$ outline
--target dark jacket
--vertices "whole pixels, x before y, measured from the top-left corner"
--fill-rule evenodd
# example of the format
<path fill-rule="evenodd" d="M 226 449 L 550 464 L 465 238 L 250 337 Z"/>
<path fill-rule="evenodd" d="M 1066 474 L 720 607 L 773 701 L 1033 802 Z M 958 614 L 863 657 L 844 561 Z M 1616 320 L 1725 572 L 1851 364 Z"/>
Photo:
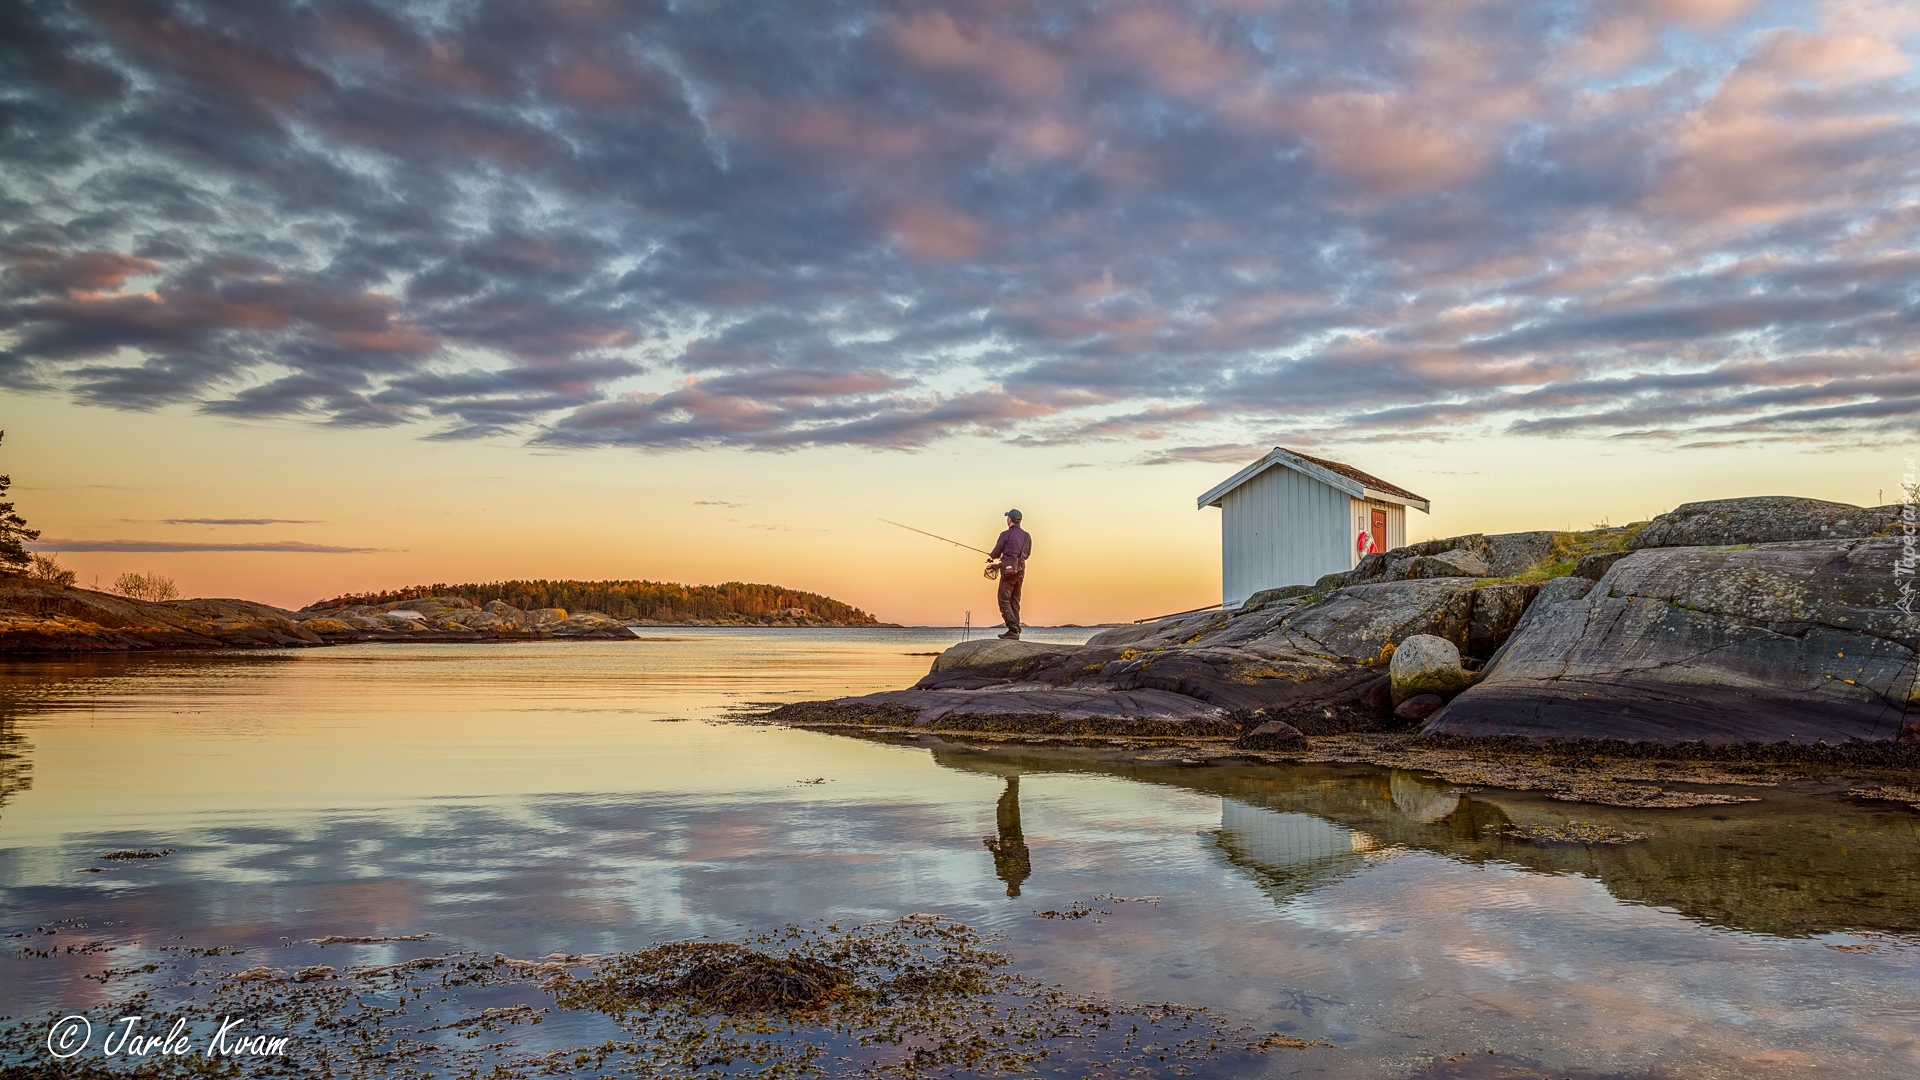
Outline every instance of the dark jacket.
<path fill-rule="evenodd" d="M 1032 536 L 1016 524 L 1001 533 L 989 557 L 1000 561 L 1002 575 L 1021 575 L 1024 571 L 1024 565 L 1032 552 Z"/>

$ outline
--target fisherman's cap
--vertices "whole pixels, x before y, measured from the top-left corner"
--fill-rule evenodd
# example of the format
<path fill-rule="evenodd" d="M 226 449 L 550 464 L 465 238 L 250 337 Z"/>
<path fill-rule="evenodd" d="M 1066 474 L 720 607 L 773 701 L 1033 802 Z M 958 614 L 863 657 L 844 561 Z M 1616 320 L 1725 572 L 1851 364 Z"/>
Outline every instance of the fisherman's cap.
<path fill-rule="evenodd" d="M 1010 509 L 1003 515 L 1017 521 L 1022 519 L 1023 515 L 1019 509 Z"/>

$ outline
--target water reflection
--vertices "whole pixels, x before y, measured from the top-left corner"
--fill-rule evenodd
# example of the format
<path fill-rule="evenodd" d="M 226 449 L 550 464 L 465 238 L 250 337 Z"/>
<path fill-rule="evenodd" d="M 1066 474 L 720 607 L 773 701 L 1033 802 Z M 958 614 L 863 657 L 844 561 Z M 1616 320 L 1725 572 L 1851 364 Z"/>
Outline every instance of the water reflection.
<path fill-rule="evenodd" d="M 1252 873 L 1262 889 L 1279 901 L 1308 892 L 1352 874 L 1366 865 L 1366 853 L 1380 849 L 1377 841 L 1369 835 L 1308 814 L 1274 811 L 1229 798 L 1222 801 L 1221 827 L 1214 840 L 1228 861 Z"/>
<path fill-rule="evenodd" d="M 1253 875 L 1278 900 L 1319 889 L 1363 866 L 1370 853 L 1386 849 L 1423 849 L 1475 864 L 1498 861 L 1545 874 L 1578 873 L 1597 879 L 1619 900 L 1669 908 L 1700 922 L 1787 937 L 1851 930 L 1911 934 L 1920 932 L 1920 817 L 1901 807 L 1850 801 L 1830 785 L 1805 782 L 1740 790 L 1761 797 L 1754 803 L 1670 811 L 1563 803 L 1534 793 L 1486 790 L 1464 791 L 1422 774 L 1364 766 L 1220 764 L 1200 767 L 1128 762 L 1104 752 L 1067 748 L 1001 747 L 990 753 L 934 744 L 935 760 L 961 771 L 1101 774 L 1225 796 L 1217 845 L 1229 862 Z M 1513 834 L 1513 826 L 1562 826 L 1572 818 L 1647 838 L 1613 846 L 1529 842 Z"/>
<path fill-rule="evenodd" d="M 1019 773 L 1006 775 L 1004 790 L 996 805 L 997 837 L 984 838 L 984 843 L 993 856 L 996 877 L 1005 883 L 1007 897 L 1020 897 L 1020 886 L 1031 874 L 1030 857 L 1021 826 L 1019 799 Z"/>
<path fill-rule="evenodd" d="M 1907 930 L 1918 916 L 1916 815 L 1806 786 L 1764 790 L 1762 804 L 1676 812 L 1607 810 L 1508 792 L 1460 790 L 1422 775 L 1359 766 L 1139 765 L 1096 750 L 961 747 L 923 740 L 856 740 L 770 727 L 651 721 L 719 715 L 737 702 L 827 696 L 911 683 L 941 641 L 932 632 L 676 633 L 670 642 L 348 647 L 281 658 L 142 658 L 130 663 L 40 665 L 1 679 L 13 791 L 0 825 L 0 933 L 30 933 L 43 953 L 0 952 L 0 1013 L 84 1011 L 106 994 L 101 972 L 173 963 L 184 946 L 227 946 L 222 965 L 381 965 L 464 948 L 518 957 L 610 951 L 699 936 L 729 937 L 795 920 L 867 921 L 937 911 L 996 934 L 1036 978 L 1123 999 L 1201 1002 L 1269 1030 L 1338 1042 L 1340 1051 L 1270 1057 L 1262 1064 L 1341 1080 L 1410 1075 L 1509 1075 L 1532 1060 L 1549 1076 L 1912 1077 L 1920 1060 L 1919 950 L 1885 938 L 1805 941 L 1704 929 L 1700 921 L 1796 936 L 1836 927 Z M 1538 847 L 1506 835 L 1512 825 L 1563 824 L 1571 816 L 1651 836 L 1625 848 Z M 559 1013 L 512 1037 L 526 1050 L 592 1041 Z M 427 940 L 320 946 L 314 938 L 422 934 Z M 167 858 L 106 865 L 104 851 L 175 848 Z M 51 944 L 97 939 L 110 951 L 51 954 Z M 1102 897 L 1083 918 L 1048 917 Z M 1487 1070 L 1461 1072 L 1470 1049 Z"/>

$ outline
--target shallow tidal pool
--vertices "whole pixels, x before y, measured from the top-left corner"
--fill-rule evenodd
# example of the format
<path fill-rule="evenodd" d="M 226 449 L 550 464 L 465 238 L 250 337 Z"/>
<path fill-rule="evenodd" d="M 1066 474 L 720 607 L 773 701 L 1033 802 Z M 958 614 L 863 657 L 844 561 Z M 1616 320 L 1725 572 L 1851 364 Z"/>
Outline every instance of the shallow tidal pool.
<path fill-rule="evenodd" d="M 791 925 L 818 937 L 870 926 L 963 927 L 1023 988 L 1098 1021 L 1069 1032 L 1007 1021 L 1005 1040 L 1027 1039 L 1016 1076 L 1273 1075 L 1328 1077 L 1911 1077 L 1920 1074 L 1920 811 L 1846 798 L 1843 784 L 1742 788 L 1759 802 L 1678 810 L 1630 810 L 1559 803 L 1535 794 L 1460 789 L 1419 774 L 1370 767 L 1141 764 L 1102 751 L 860 739 L 726 721 L 744 706 L 905 686 L 958 634 L 950 631 L 655 629 L 633 642 L 359 646 L 255 655 L 13 663 L 0 667 L 0 933 L 1 1065 L 40 1067 L 155 1068 L 161 1053 L 106 1052 L 113 1031 L 162 1035 L 184 1018 L 183 1043 L 203 1055 L 223 1016 L 246 1014 L 230 1034 L 284 1038 L 282 1052 L 226 1056 L 241 1072 L 633 1074 L 633 1053 L 586 1053 L 638 1029 L 567 997 L 613 956 L 680 940 L 745 941 Z M 767 1036 L 785 1047 L 824 1046 L 799 1072 L 909 1071 L 925 1031 L 891 1042 L 788 1029 Z M 1595 846 L 1528 839 L 1528 829 L 1575 820 L 1644 839 Z M 1014 999 L 999 993 L 953 1006 L 971 1024 Z M 87 1041 L 61 1043 L 48 1032 L 62 1016 L 86 1021 Z M 702 1074 L 755 1073 L 745 1055 L 701 1064 Z"/>

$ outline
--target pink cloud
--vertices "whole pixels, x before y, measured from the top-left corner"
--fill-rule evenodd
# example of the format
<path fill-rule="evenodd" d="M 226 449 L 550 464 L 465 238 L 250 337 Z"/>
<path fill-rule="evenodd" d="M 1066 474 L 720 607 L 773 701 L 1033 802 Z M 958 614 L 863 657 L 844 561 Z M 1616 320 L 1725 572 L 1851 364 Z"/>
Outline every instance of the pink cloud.
<path fill-rule="evenodd" d="M 971 74 L 990 81 L 1012 97 L 1030 100 L 1058 97 L 1065 85 L 1065 65 L 1052 53 L 1028 41 L 1001 35 L 982 27 L 962 24 L 945 12 L 926 12 L 897 21 L 891 39 L 903 56 L 923 70 Z"/>
<path fill-rule="evenodd" d="M 887 228 L 908 256 L 925 261 L 962 261 L 978 257 L 986 250 L 992 237 L 986 226 L 965 213 L 937 202 L 917 201 L 898 208 L 888 217 Z"/>
<path fill-rule="evenodd" d="M 576 59 L 556 65 L 546 76 L 547 86 L 561 99 L 580 106 L 603 108 L 643 106 L 654 95 L 648 79 L 622 65 Z"/>
<path fill-rule="evenodd" d="M 7 267 L 10 275 L 38 289 L 49 291 L 83 291 L 118 290 L 130 277 L 154 271 L 159 265 L 152 260 L 121 252 L 103 251 L 64 253 L 43 246 L 29 245 L 7 252 Z"/>
<path fill-rule="evenodd" d="M 1358 181 L 1370 195 L 1402 196 L 1430 192 L 1462 183 L 1480 173 L 1486 165 L 1489 150 L 1466 131 L 1449 126 L 1437 118 L 1422 115 L 1418 106 L 1401 95 L 1355 92 L 1330 94 L 1309 100 L 1299 113 L 1299 125 L 1309 134 L 1318 157 L 1327 167 Z"/>
<path fill-rule="evenodd" d="M 1155 84 L 1165 92 L 1188 97 L 1204 95 L 1219 89 L 1243 74 L 1247 64 L 1240 54 L 1217 43 L 1181 18 L 1164 9 L 1141 6 L 1114 13 L 1093 37 L 1100 50 L 1142 65 Z"/>

